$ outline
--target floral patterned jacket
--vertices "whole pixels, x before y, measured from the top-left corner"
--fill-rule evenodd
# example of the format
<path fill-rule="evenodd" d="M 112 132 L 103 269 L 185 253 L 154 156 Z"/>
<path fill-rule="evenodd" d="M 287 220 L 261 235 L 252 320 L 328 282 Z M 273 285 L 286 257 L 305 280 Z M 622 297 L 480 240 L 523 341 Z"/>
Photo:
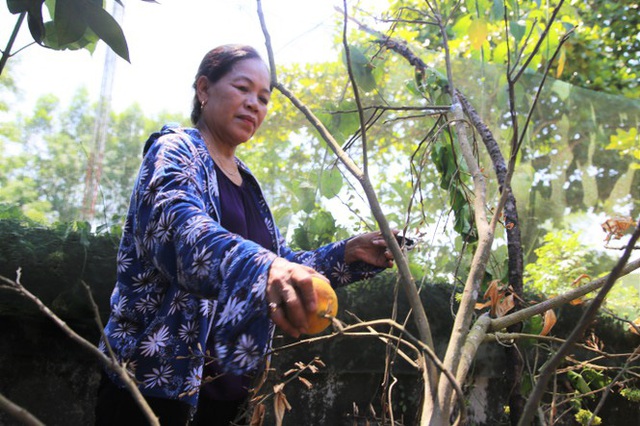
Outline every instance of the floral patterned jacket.
<path fill-rule="evenodd" d="M 119 361 L 124 362 L 135 377 L 143 395 L 183 400 L 195 407 L 200 386 L 207 338 L 211 335 L 215 343 L 215 356 L 222 368 L 234 374 L 255 373 L 263 367 L 263 360 L 270 343 L 273 325 L 269 318 L 265 292 L 269 268 L 276 255 L 312 267 L 329 278 L 335 287 L 369 277 L 381 270 L 362 263 L 347 265 L 344 261 L 345 240 L 307 252 L 294 252 L 286 246 L 256 180 L 244 164 L 238 161 L 239 167 L 251 177 L 247 180 L 259 196 L 259 210 L 271 235 L 275 253 L 225 230 L 219 223 L 220 200 L 213 162 L 198 131 L 194 129 L 164 126 L 162 130 L 151 135 L 145 147 L 145 154 L 132 195 L 117 258 L 117 282 L 111 297 L 111 314 L 104 332 Z M 108 353 L 103 340 L 99 348 Z"/>

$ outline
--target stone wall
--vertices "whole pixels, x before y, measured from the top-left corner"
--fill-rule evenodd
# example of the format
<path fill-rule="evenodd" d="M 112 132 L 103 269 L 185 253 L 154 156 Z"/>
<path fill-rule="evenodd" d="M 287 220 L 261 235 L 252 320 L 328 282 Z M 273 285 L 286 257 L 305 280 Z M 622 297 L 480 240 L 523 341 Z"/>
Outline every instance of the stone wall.
<path fill-rule="evenodd" d="M 93 410 L 100 368 L 91 354 L 66 336 L 30 302 L 9 291 L 0 290 L 0 393 L 28 410 L 46 424 L 52 426 L 84 426 L 93 424 Z M 62 233 L 36 228 L 26 228 L 0 221 L 0 275 L 14 279 L 18 267 L 22 268 L 22 283 L 45 302 L 75 330 L 91 342 L 98 342 L 99 331 L 92 316 L 83 282 L 88 283 L 104 322 L 108 313 L 108 300 L 115 281 L 115 256 L 117 243 L 110 237 L 83 237 L 77 233 Z M 283 374 L 298 361 L 306 363 L 318 356 L 327 365 L 314 374 L 303 374 L 312 385 L 309 390 L 301 381 L 293 381 L 283 389 L 293 409 L 285 415 L 285 425 L 333 426 L 375 424 L 381 413 L 382 386 L 385 380 L 385 357 L 394 354 L 376 337 L 354 337 L 338 336 L 277 353 L 273 358 L 274 373 L 265 385 L 264 391 L 283 380 Z M 504 409 L 509 391 L 506 386 L 504 348 L 496 344 L 481 345 L 470 383 L 466 384 L 471 425 L 495 425 L 508 424 Z M 391 317 L 394 297 L 394 276 L 388 273 L 365 283 L 360 283 L 338 290 L 340 306 L 338 318 L 348 323 Z M 421 390 L 421 374 L 404 360 L 395 356 L 393 364 L 392 393 L 393 413 L 398 424 L 415 425 Z M 450 287 L 443 285 L 430 285 L 423 289 L 421 295 L 431 326 L 437 353 L 443 355 L 452 325 Z M 640 344 L 640 337 L 624 331 L 615 321 L 601 317 L 592 325 L 608 352 L 628 352 Z M 640 424 L 640 405 L 628 402 L 615 393 L 610 395 L 601 416 L 610 424 Z M 553 331 L 554 335 L 565 336 L 580 318 L 583 307 L 568 306 L 557 312 L 559 320 Z M 398 299 L 397 319 L 402 322 L 408 310 L 408 304 L 401 293 Z M 4 412 L 0 411 L 0 426 L 19 424 Z M 275 340 L 275 347 L 291 341 L 280 337 Z M 265 425 L 273 424 L 273 416 L 269 411 Z M 589 354 L 576 351 L 573 355 L 587 359 Z M 410 320 L 406 328 L 415 336 L 413 324 Z M 572 416 L 565 416 L 565 424 L 571 424 Z"/>

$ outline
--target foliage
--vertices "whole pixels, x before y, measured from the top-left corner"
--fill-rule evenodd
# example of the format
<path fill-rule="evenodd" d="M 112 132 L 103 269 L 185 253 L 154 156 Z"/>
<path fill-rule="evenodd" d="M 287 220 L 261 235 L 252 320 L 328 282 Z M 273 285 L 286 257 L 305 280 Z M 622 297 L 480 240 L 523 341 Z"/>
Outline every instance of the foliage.
<path fill-rule="evenodd" d="M 630 166 L 632 169 L 640 169 L 640 139 L 637 127 L 633 127 L 626 131 L 618 128 L 616 134 L 610 136 L 610 143 L 604 149 L 617 150 L 622 158 L 629 158 L 633 161 Z"/>
<path fill-rule="evenodd" d="M 102 40 L 117 54 L 129 62 L 129 55 L 128 48 L 123 31 L 117 21 L 107 12 L 103 8 L 103 0 L 7 0 L 8 9 L 13 14 L 26 14 L 29 28 L 34 41 L 46 47 L 58 50 L 70 49 L 74 50 L 84 48 L 92 52 L 98 40 Z M 44 22 L 43 5 L 47 7 L 51 20 Z"/>
<path fill-rule="evenodd" d="M 562 49 L 558 63 L 553 65 L 553 76 L 578 86 L 634 98 L 638 97 L 640 77 L 637 71 L 640 42 L 636 36 L 640 28 L 638 5 L 634 0 L 586 2 L 574 0 L 565 2 L 559 13 L 557 21 L 551 28 L 540 56 L 533 59 L 528 66 L 531 71 L 539 71 L 544 67 L 557 46 L 562 33 L 573 26 L 575 32 Z M 548 2 L 497 1 L 491 0 L 468 0 L 461 3 L 459 9 L 452 15 L 453 19 L 448 31 L 449 43 L 452 54 L 498 65 L 506 63 L 508 59 L 515 60 L 523 49 L 525 55 L 533 48 L 529 40 L 536 40 L 543 33 L 555 4 Z M 417 41 L 430 48 L 438 50 L 442 48 L 437 31 L 433 26 L 422 25 L 419 1 L 394 2 L 392 10 L 403 10 L 403 18 L 416 22 L 407 29 L 417 32 Z M 508 24 L 508 33 L 502 29 L 505 19 Z"/>
<path fill-rule="evenodd" d="M 580 409 L 575 415 L 576 421 L 581 425 L 586 425 L 590 424 L 595 426 L 596 425 L 602 425 L 602 419 L 598 416 L 594 416 L 592 412 L 588 410 L 584 409 Z M 591 420 L 592 416 L 594 420 Z"/>
<path fill-rule="evenodd" d="M 7 138 L 14 148 L 11 153 L 0 157 L 0 169 L 7 171 L 1 174 L 3 183 L 0 193 L 0 202 L 19 205 L 26 216 L 41 223 L 70 222 L 82 219 L 82 204 L 86 183 L 88 160 L 94 150 L 94 127 L 96 106 L 90 103 L 86 89 L 79 89 L 67 109 L 53 96 L 40 96 L 31 116 L 19 117 L 16 127 L 21 130 Z M 103 172 L 98 203 L 98 223 L 109 227 L 119 225 L 126 211 L 132 186 L 141 160 L 141 147 L 149 133 L 159 128 L 163 122 L 181 120 L 177 115 L 166 114 L 156 119 L 146 118 L 139 106 L 133 105 L 122 113 L 111 113 L 102 168 Z"/>
<path fill-rule="evenodd" d="M 611 269 L 613 265 L 613 260 L 605 254 L 588 248 L 581 240 L 581 233 L 568 230 L 549 231 L 544 237 L 542 245 L 535 250 L 537 258 L 535 262 L 527 264 L 525 271 L 525 282 L 530 289 L 541 293 L 548 297 L 553 297 L 563 293 L 577 286 L 590 277 L 595 278 Z M 640 308 L 640 292 L 631 284 L 619 284 L 608 295 L 606 306 L 615 314 L 624 317 L 631 318 Z M 577 300 L 572 303 L 582 303 L 582 300 Z"/>
<path fill-rule="evenodd" d="M 626 388 L 619 391 L 622 396 L 630 401 L 635 402 L 640 402 L 640 389 L 632 388 Z"/>

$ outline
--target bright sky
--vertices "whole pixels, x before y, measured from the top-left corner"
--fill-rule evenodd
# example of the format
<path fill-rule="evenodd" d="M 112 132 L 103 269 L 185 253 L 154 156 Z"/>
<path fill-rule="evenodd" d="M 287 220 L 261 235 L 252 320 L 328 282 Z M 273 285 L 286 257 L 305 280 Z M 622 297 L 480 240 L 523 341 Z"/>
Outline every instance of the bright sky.
<path fill-rule="evenodd" d="M 246 43 L 254 46 L 266 57 L 265 43 L 257 15 L 256 0 L 160 0 L 161 4 L 144 2 L 140 0 L 123 0 L 125 11 L 122 26 L 128 42 L 131 64 L 117 57 L 111 108 L 119 112 L 136 101 L 151 115 L 163 110 L 188 114 L 193 93 L 191 87 L 198 64 L 205 53 L 215 46 L 226 43 Z M 49 93 L 57 94 L 65 103 L 83 84 L 90 92 L 92 100 L 96 100 L 100 91 L 105 49 L 104 43 L 100 42 L 92 57 L 87 51 L 53 51 L 35 45 L 27 48 L 8 61 L 21 94 L 16 110 L 30 112 L 37 97 Z M 275 53 L 277 63 L 320 61 L 332 55 L 334 6 L 342 6 L 342 0 L 261 0 Z M 0 0 L 0 45 L 4 48 L 17 18 L 9 13 L 5 2 Z M 13 50 L 31 43 L 32 39 L 25 21 Z M 105 8 L 111 13 L 111 1 Z M 368 0 L 367 5 L 380 2 Z"/>

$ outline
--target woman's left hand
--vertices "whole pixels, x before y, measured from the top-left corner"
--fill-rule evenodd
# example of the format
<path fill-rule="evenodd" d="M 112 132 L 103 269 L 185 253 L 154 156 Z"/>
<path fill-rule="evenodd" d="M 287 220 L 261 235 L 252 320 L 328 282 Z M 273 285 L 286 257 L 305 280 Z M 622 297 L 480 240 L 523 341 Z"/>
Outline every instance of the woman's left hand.
<path fill-rule="evenodd" d="M 389 250 L 386 242 L 380 232 L 371 232 L 359 235 L 347 241 L 345 251 L 345 262 L 350 263 L 360 261 L 379 267 L 389 268 L 393 266 L 393 256 Z M 395 235 L 398 231 L 393 231 Z"/>

